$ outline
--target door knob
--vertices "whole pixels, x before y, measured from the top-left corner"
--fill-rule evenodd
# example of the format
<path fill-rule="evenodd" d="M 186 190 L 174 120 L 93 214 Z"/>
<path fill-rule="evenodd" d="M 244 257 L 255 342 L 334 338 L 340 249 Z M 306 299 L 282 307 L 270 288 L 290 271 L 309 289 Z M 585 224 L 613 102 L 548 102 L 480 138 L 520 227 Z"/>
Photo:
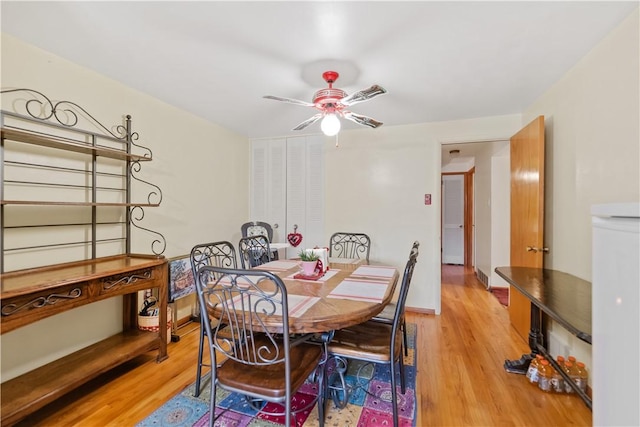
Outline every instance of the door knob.
<path fill-rule="evenodd" d="M 528 252 L 532 252 L 536 253 L 538 252 L 549 253 L 549 248 L 547 247 L 539 248 L 532 246 L 527 246 L 526 249 Z"/>

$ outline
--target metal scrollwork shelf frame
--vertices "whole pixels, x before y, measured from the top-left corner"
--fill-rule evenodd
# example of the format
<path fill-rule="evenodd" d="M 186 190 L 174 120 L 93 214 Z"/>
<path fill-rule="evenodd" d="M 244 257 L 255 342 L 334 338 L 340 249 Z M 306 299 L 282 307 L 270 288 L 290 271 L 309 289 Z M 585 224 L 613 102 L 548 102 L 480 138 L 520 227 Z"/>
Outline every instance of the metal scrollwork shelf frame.
<path fill-rule="evenodd" d="M 28 247 L 5 248 L 5 205 L 13 203 L 5 200 L 5 182 L 4 129 L 28 133 L 42 139 L 50 138 L 58 143 L 57 148 L 66 143 L 73 147 L 72 151 L 78 151 L 77 147 L 86 146 L 87 150 L 94 149 L 94 158 L 103 150 L 123 154 L 115 157 L 126 160 L 126 185 L 122 185 L 127 202 L 121 205 L 126 208 L 125 233 L 125 254 L 131 254 L 131 226 L 156 236 L 151 243 L 151 252 L 156 255 L 162 255 L 166 248 L 166 239 L 161 233 L 141 226 L 145 206 L 158 206 L 162 200 L 162 191 L 158 186 L 138 177 L 142 169 L 141 162 L 153 160 L 153 153 L 149 148 L 137 143 L 140 135 L 132 130 L 131 115 L 125 115 L 123 124 L 108 128 L 81 106 L 73 102 L 64 100 L 56 101 L 36 90 L 24 88 L 0 89 L 3 100 L 0 120 L 3 131 L 2 145 L 0 150 L 0 193 L 2 218 L 0 224 L 0 273 L 5 272 L 4 259 L 5 253 L 28 250 Z M 92 191 L 92 203 L 86 203 L 93 206 L 92 222 L 87 224 L 92 226 L 92 238 L 84 242 L 56 243 L 44 246 L 58 247 L 79 244 L 91 245 L 92 258 L 96 258 L 96 237 L 96 192 L 96 171 L 94 166 L 86 175 L 92 174 L 91 181 L 86 188 Z M 131 185 L 133 179 L 149 189 L 144 203 L 132 202 Z M 70 131 L 80 136 L 78 139 L 60 135 Z M 41 167 L 42 165 L 25 163 L 26 167 Z M 132 149 L 142 153 L 133 155 Z M 28 183 L 16 181 L 23 185 Z M 100 145 L 103 142 L 110 145 Z M 38 202 L 28 202 L 34 205 Z"/>
<path fill-rule="evenodd" d="M 111 278 L 103 279 L 103 290 L 109 290 L 119 285 L 123 285 L 124 286 L 135 283 L 140 280 L 148 280 L 152 278 L 152 270 L 147 270 L 142 272 L 141 272 L 116 278 Z"/>
<path fill-rule="evenodd" d="M 30 308 L 41 308 L 49 305 L 53 305 L 62 300 L 76 299 L 82 295 L 82 290 L 79 288 L 74 288 L 65 295 L 63 294 L 51 294 L 47 296 L 40 296 L 21 305 L 14 304 L 10 304 L 3 306 L 1 312 L 2 316 L 9 316 L 22 310 Z"/>

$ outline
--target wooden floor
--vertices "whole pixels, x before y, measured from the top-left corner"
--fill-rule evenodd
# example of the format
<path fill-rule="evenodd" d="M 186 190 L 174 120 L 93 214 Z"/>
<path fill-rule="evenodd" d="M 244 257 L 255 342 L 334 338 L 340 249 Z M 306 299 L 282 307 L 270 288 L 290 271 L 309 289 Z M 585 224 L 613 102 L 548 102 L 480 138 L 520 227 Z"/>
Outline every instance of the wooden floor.
<path fill-rule="evenodd" d="M 506 373 L 502 368 L 503 360 L 518 358 L 528 350 L 528 346 L 509 325 L 508 312 L 475 278 L 470 270 L 466 271 L 461 267 L 443 266 L 442 311 L 440 316 L 409 313 L 407 321 L 417 323 L 417 399 L 419 403 L 419 411 L 416 426 L 587 426 L 592 424 L 591 411 L 575 396 L 545 394 L 527 383 L 524 376 Z M 198 336 L 196 331 L 184 334 L 180 341 L 169 345 L 169 359 L 156 365 L 154 353 L 144 355 L 108 373 L 72 392 L 23 421 L 23 426 L 133 426 L 174 395 L 194 381 Z"/>

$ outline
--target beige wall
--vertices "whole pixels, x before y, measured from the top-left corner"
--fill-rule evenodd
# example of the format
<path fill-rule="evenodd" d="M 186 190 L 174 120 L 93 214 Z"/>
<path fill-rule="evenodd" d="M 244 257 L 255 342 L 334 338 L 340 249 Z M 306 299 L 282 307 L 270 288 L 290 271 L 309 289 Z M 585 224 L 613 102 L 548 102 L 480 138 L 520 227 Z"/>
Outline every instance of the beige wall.
<path fill-rule="evenodd" d="M 432 123 L 408 126 L 385 126 L 373 131 L 367 129 L 341 132 L 338 149 L 330 142 L 325 147 L 325 201 L 325 242 L 334 231 L 357 231 L 367 233 L 372 239 L 371 259 L 404 269 L 412 242 L 417 240 L 421 243 L 418 264 L 415 269 L 407 306 L 440 312 L 440 292 L 441 144 L 464 141 L 503 139 L 518 131 L 521 119 L 520 115 L 496 117 Z M 432 205 L 425 206 L 424 194 L 432 194 Z"/>
<path fill-rule="evenodd" d="M 159 186 L 164 194 L 160 208 L 145 209 L 144 226 L 162 233 L 167 241 L 165 256 L 170 257 L 188 253 L 193 245 L 206 241 L 227 239 L 236 242 L 240 237 L 239 225 L 248 218 L 249 152 L 247 139 L 112 80 L 2 33 L 1 88 L 21 87 L 35 89 L 56 100 L 70 100 L 82 106 L 107 125 L 120 124 L 124 114 L 132 114 L 134 130 L 140 134 L 139 142 L 153 150 L 154 161 L 143 165 L 141 177 Z M 32 368 L 120 331 L 121 298 L 114 298 L 52 317 L 1 336 L 2 381 L 6 380 Z M 150 253 L 150 236 L 134 230 L 132 250 L 136 252 Z"/>
<path fill-rule="evenodd" d="M 591 280 L 591 205 L 615 202 L 636 202 L 640 200 L 640 172 L 639 45 L 638 10 L 631 15 L 523 113 L 523 126 L 539 115 L 545 115 L 546 157 L 546 196 L 545 239 L 551 253 L 545 258 L 545 266 L 573 274 L 586 280 Z"/>
<path fill-rule="evenodd" d="M 490 282 L 491 287 L 507 287 L 510 285 L 495 272 L 495 267 L 506 266 L 510 264 L 510 188 L 510 143 L 506 141 L 495 146 L 496 150 L 491 159 L 491 215 L 490 219 L 491 225 L 491 247 L 490 251 L 491 255 Z"/>
<path fill-rule="evenodd" d="M 592 260 L 590 207 L 595 204 L 619 202 L 640 202 L 640 122 L 639 11 L 632 14 L 524 112 L 523 125 L 540 115 L 545 115 L 546 156 L 545 241 L 551 252 L 544 258 L 546 267 L 566 272 L 590 281 Z M 554 324 L 551 328 L 552 342 L 569 348 L 591 368 L 591 348 Z M 552 344 L 552 354 L 563 354 L 561 347 L 554 349 Z"/>
<path fill-rule="evenodd" d="M 491 221 L 492 209 L 492 200 L 493 196 L 492 192 L 491 177 L 492 167 L 491 162 L 494 142 L 482 144 L 482 149 L 478 150 L 475 156 L 474 194 L 474 209 L 475 239 L 474 244 L 475 266 L 476 270 L 480 270 L 490 278 L 491 276 L 491 259 L 492 225 Z"/>

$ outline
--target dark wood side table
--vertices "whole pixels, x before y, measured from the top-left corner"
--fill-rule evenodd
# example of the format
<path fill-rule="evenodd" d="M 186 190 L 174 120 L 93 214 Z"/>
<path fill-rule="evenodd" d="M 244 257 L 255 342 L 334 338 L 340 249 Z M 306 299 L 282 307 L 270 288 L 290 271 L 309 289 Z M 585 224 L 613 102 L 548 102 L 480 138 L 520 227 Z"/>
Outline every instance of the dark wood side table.
<path fill-rule="evenodd" d="M 590 344 L 592 343 L 591 330 L 591 283 L 567 273 L 548 269 L 521 267 L 496 267 L 495 272 L 531 301 L 531 323 L 529 337 L 530 354 L 526 354 L 517 360 L 505 360 L 504 365 L 505 370 L 512 373 L 525 374 L 532 359 L 538 354 L 543 354 L 555 368 L 572 387 L 590 409 L 592 405 L 589 396 L 576 386 L 547 351 L 545 347 L 541 327 L 541 312 L 547 315 L 581 340 Z"/>

